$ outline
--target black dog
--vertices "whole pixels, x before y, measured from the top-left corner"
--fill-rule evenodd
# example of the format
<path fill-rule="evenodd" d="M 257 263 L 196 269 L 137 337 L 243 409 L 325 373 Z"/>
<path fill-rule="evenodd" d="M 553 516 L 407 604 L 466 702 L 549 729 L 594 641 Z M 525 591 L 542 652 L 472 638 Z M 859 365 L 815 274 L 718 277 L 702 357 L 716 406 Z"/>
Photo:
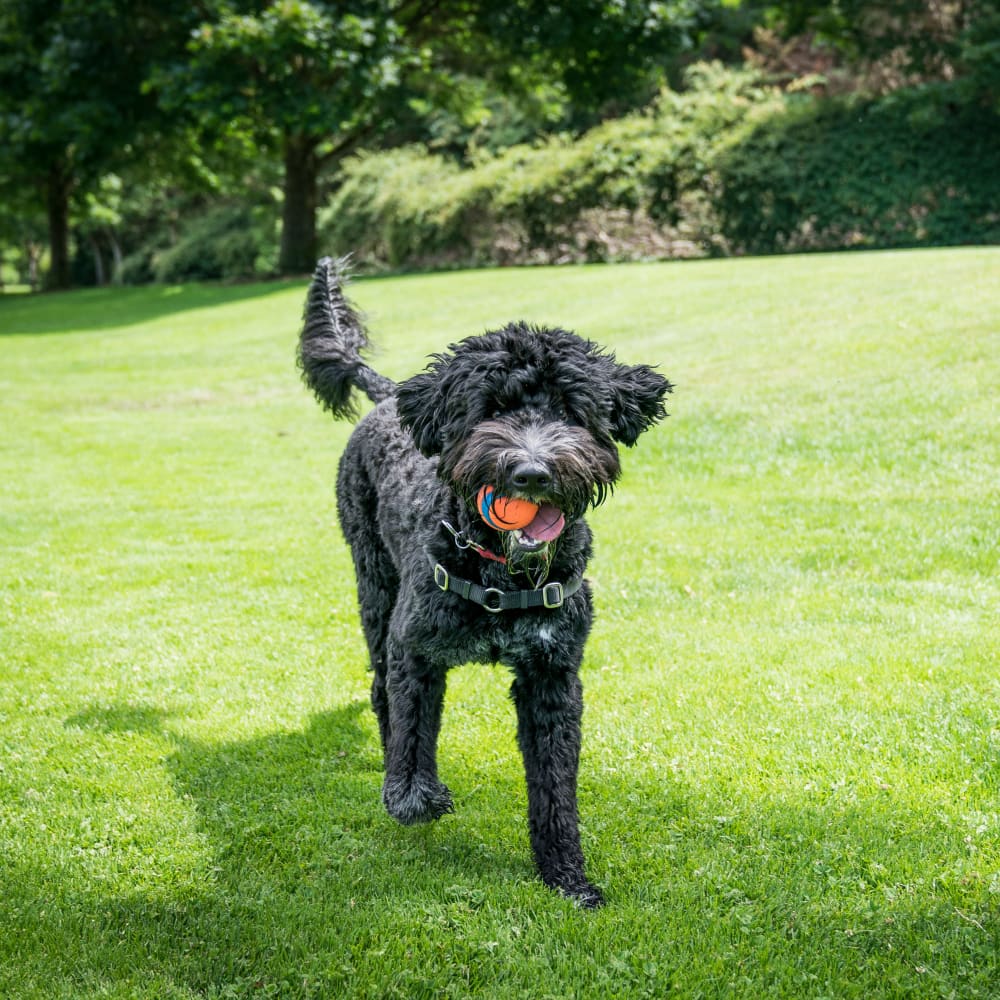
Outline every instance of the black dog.
<path fill-rule="evenodd" d="M 592 619 L 591 590 L 582 575 L 591 552 L 591 532 L 582 519 L 587 507 L 604 501 L 621 471 L 615 441 L 629 445 L 665 413 L 662 400 L 672 385 L 646 365 L 627 366 L 572 333 L 517 324 L 462 341 L 434 359 L 425 372 L 398 385 L 371 370 L 360 357 L 367 340 L 362 322 L 344 297 L 342 266 L 327 258 L 319 263 L 308 296 L 298 358 L 306 383 L 335 416 L 353 415 L 352 388 L 358 388 L 378 405 L 359 422 L 340 461 L 337 488 L 339 518 L 354 559 L 362 621 L 374 673 L 371 695 L 385 755 L 384 805 L 404 825 L 433 820 L 453 810 L 451 794 L 438 777 L 436 751 L 448 668 L 467 662 L 502 662 L 513 670 L 518 740 L 526 770 L 531 843 L 542 880 L 588 906 L 601 905 L 602 895 L 586 878 L 579 838 L 576 795 L 582 701 L 578 672 Z M 483 486 L 500 496 L 522 501 L 518 528 L 504 531 L 491 526 L 503 516 L 503 499 L 491 508 Z"/>

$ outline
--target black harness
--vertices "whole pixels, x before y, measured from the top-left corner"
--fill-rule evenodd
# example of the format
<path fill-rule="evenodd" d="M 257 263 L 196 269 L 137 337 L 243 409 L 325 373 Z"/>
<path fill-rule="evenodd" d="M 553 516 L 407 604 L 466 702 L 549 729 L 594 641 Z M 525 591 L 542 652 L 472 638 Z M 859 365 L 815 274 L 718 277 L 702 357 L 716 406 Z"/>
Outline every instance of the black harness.
<path fill-rule="evenodd" d="M 503 590 L 493 587 L 485 587 L 454 575 L 427 552 L 435 583 L 441 591 L 454 593 L 463 598 L 479 605 L 491 613 L 536 608 L 557 609 L 583 585 L 583 577 L 576 577 L 567 583 L 549 582 L 533 589 Z M 465 538 L 447 522 L 441 523 L 453 536 L 459 549 L 471 548 L 484 558 L 503 563 L 507 561 L 479 545 Z"/>

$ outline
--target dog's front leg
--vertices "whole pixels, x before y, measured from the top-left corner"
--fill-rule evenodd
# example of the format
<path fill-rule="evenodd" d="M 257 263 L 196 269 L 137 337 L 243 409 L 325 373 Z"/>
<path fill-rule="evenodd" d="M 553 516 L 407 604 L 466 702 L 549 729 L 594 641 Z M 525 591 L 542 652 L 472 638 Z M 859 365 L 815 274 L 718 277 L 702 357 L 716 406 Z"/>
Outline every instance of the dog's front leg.
<path fill-rule="evenodd" d="M 437 778 L 436 752 L 445 692 L 445 670 L 407 652 L 395 650 L 390 653 L 386 690 L 388 702 L 388 739 L 385 751 L 385 773 L 383 799 L 386 809 L 395 819 L 407 825 L 435 820 L 454 809 L 450 792 Z"/>
<path fill-rule="evenodd" d="M 577 779 L 581 734 L 582 688 L 575 670 L 540 669 L 534 665 L 527 669 L 517 669 L 512 691 L 518 718 L 518 741 L 523 756 L 527 783 L 530 838 L 537 865 L 543 882 L 577 900 L 582 906 L 595 907 L 603 903 L 602 894 L 586 878 L 578 830 Z"/>

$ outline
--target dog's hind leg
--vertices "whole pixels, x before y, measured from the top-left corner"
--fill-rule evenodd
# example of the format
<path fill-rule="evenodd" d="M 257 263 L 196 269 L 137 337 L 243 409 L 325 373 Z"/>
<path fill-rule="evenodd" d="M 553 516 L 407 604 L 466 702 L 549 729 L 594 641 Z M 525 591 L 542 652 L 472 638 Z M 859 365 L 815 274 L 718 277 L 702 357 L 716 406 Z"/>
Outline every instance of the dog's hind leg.
<path fill-rule="evenodd" d="M 375 513 L 377 502 L 376 493 L 359 463 L 342 461 L 338 480 L 338 510 L 343 531 L 350 547 L 354 564 L 361 621 L 369 651 L 372 678 L 371 701 L 378 723 L 382 747 L 385 754 L 389 741 L 389 715 L 386 689 L 388 665 L 387 640 L 389 624 L 399 588 L 399 578 L 389 553 L 382 542 Z"/>
<path fill-rule="evenodd" d="M 518 742 L 523 755 L 527 784 L 530 839 L 540 875 L 546 884 L 563 892 L 588 908 L 600 906 L 604 901 L 600 891 L 587 880 L 578 829 L 577 778 L 581 737 L 582 687 L 575 671 L 517 670 L 512 690 L 518 717 Z"/>
<path fill-rule="evenodd" d="M 388 812 L 400 822 L 407 825 L 435 820 L 453 810 L 452 798 L 446 786 L 438 780 L 436 756 L 446 684 L 444 669 L 406 652 L 390 640 L 387 686 L 389 721 L 389 737 L 385 759 L 386 771 L 383 789 L 383 801 Z"/>
<path fill-rule="evenodd" d="M 371 701 L 378 723 L 383 755 L 387 752 L 390 733 L 389 709 L 387 690 L 387 624 L 395 602 L 399 579 L 386 558 L 383 572 L 374 575 L 379 581 L 375 587 L 371 587 L 361 600 L 361 620 L 369 650 L 372 673 Z"/>

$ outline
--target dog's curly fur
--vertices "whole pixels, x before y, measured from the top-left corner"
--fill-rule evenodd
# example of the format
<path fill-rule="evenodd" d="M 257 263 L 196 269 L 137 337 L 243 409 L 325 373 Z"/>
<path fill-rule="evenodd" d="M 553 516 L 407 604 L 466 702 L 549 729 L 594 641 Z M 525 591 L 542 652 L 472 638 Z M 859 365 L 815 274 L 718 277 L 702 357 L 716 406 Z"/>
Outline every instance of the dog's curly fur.
<path fill-rule="evenodd" d="M 467 662 L 502 662 L 512 670 L 518 741 L 526 770 L 531 844 L 542 880 L 588 907 L 602 904 L 601 892 L 587 880 L 579 838 L 576 793 L 582 707 L 579 667 L 592 619 L 591 593 L 586 581 L 559 606 L 495 612 L 438 585 L 432 567 L 436 562 L 455 577 L 502 591 L 527 589 L 544 579 L 565 584 L 581 578 L 591 552 L 591 533 L 582 515 L 607 497 L 620 473 L 616 442 L 631 446 L 643 431 L 665 415 L 663 400 L 672 385 L 647 365 L 628 366 L 571 332 L 516 323 L 463 341 L 435 357 L 427 370 L 398 385 L 373 371 L 361 358 L 367 339 L 361 319 L 344 297 L 343 262 L 320 261 L 308 295 L 298 358 L 306 383 L 336 416 L 354 415 L 354 387 L 378 404 L 356 426 L 340 462 L 336 491 L 340 521 L 354 558 L 362 622 L 373 668 L 372 703 L 378 720 L 385 761 L 383 800 L 388 812 L 405 825 L 433 820 L 453 810 L 451 794 L 438 777 L 436 750 L 448 668 Z M 504 494 L 559 508 L 565 523 L 557 538 L 539 541 L 525 531 L 494 532 L 477 514 L 474 495 L 487 482 Z"/>

